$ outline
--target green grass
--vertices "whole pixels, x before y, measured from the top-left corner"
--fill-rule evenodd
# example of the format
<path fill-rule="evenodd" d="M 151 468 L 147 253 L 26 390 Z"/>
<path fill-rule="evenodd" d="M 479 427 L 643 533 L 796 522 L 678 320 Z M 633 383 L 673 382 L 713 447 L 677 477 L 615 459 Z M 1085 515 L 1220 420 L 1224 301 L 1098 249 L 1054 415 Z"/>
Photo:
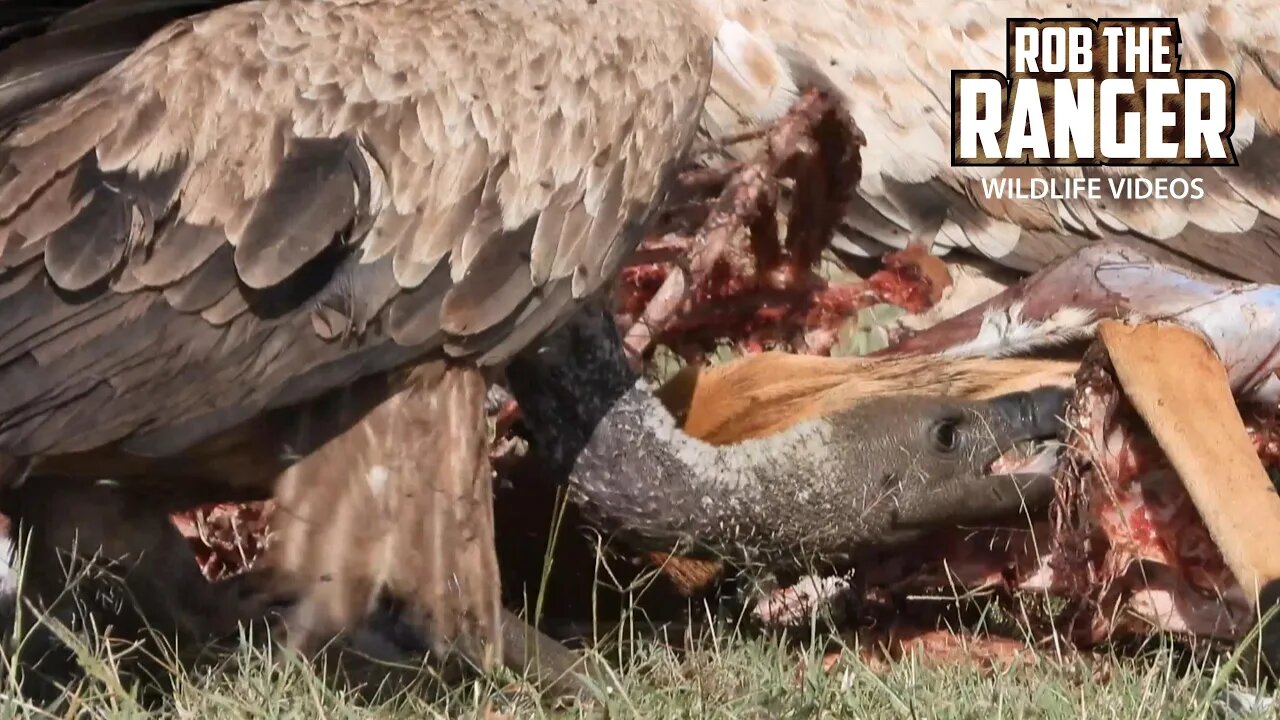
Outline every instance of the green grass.
<path fill-rule="evenodd" d="M 595 589 L 628 597 L 620 624 L 601 620 L 595 652 L 612 673 L 612 690 L 583 705 L 561 708 L 540 703 L 523 678 L 505 670 L 441 691 L 425 672 L 411 687 L 393 692 L 361 692 L 326 682 L 313 664 L 267 642 L 243 642 L 230 656 L 197 670 L 184 670 L 165 653 L 158 661 L 174 685 L 158 702 L 120 671 L 125 660 L 143 650 L 107 644 L 96 631 L 71 632 L 53 623 L 57 635 L 74 650 L 85 675 L 52 707 L 36 707 L 17 695 L 5 655 L 0 654 L 0 718 L 139 718 L 159 715 L 182 718 L 486 718 L 564 717 L 653 718 L 1087 718 L 1217 718 L 1223 689 L 1252 686 L 1239 650 L 1235 655 L 1195 651 L 1155 638 L 1138 650 L 1083 655 L 1064 652 L 1065 643 L 1042 642 L 1024 661 L 994 668 L 967 661 L 938 666 L 917 655 L 889 664 L 868 665 L 842 637 L 815 628 L 787 638 L 741 629 L 724 615 L 677 630 L 658 631 L 646 624 L 645 594 L 656 575 L 652 568 L 630 583 L 615 577 L 598 548 Z M 997 603 L 966 598 L 969 629 L 1030 637 L 1023 623 Z M 541 577 L 544 590 L 558 546 L 549 541 Z M 1279 711 L 1234 717 L 1280 717 Z M 32 624 L 29 611 L 19 619 L 19 628 Z M 540 616 L 546 608 L 534 603 L 531 615 Z"/>
<path fill-rule="evenodd" d="M 243 649 L 217 667 L 175 675 L 175 690 L 158 712 L 180 718 L 530 717 L 693 718 L 1118 718 L 1185 718 L 1218 717 L 1211 701 L 1232 678 L 1227 660 L 1194 662 L 1168 648 L 1155 648 L 1136 657 L 1093 656 L 1064 659 L 1043 654 L 1029 662 L 992 670 L 969 664 L 933 667 L 912 656 L 877 672 L 856 659 L 857 653 L 847 648 L 833 666 L 823 669 L 828 648 L 810 650 L 782 640 L 731 631 L 703 630 L 680 639 L 681 651 L 651 637 L 612 646 L 607 654 L 616 674 L 614 692 L 592 704 L 568 708 L 541 707 L 513 675 L 501 672 L 433 696 L 420 687 L 378 698 L 361 697 L 325 683 L 310 664 L 285 651 Z M 22 703 L 11 691 L 4 694 L 0 717 L 42 717 L 130 718 L 153 715 L 118 671 L 120 656 L 80 643 L 81 661 L 88 674 L 56 708 L 45 710 Z M 834 638 L 817 635 L 811 647 L 823 647 Z"/>

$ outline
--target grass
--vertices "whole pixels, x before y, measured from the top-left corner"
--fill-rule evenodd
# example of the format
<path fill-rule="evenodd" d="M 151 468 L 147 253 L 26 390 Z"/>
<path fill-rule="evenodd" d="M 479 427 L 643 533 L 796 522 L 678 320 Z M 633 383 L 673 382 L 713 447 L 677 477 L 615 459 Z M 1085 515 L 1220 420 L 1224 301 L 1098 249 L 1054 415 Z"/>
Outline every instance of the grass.
<path fill-rule="evenodd" d="M 312 665 L 287 652 L 245 645 L 228 660 L 196 672 L 174 671 L 174 690 L 157 713 L 180 718 L 310 718 L 418 717 L 815 718 L 1195 718 L 1222 716 L 1213 701 L 1234 676 L 1228 659 L 1190 661 L 1170 647 L 1156 647 L 1136 656 L 1109 655 L 1063 658 L 1040 653 L 1027 662 L 993 669 L 965 663 L 936 667 L 915 655 L 885 667 L 872 668 L 847 647 L 833 663 L 829 643 L 839 640 L 816 632 L 801 646 L 773 637 L 716 627 L 690 632 L 670 645 L 651 636 L 608 646 L 607 657 L 615 673 L 616 688 L 608 697 L 583 707 L 540 707 L 516 676 L 502 671 L 433 695 L 421 687 L 369 699 L 325 683 Z M 59 707 L 45 710 L 23 702 L 10 689 L 0 699 L 0 718 L 36 717 L 133 718 L 154 715 L 119 670 L 122 654 L 60 632 L 75 645 L 87 676 L 70 690 Z M 1239 717 L 1270 717 L 1259 713 Z"/>
<path fill-rule="evenodd" d="M 1157 638 L 1136 650 L 1085 655 L 1059 653 L 1052 642 L 1019 662 L 993 666 L 969 660 L 940 665 L 916 654 L 891 664 L 869 663 L 841 636 L 814 627 L 789 638 L 743 629 L 723 616 L 676 631 L 658 631 L 645 623 L 644 597 L 654 570 L 627 584 L 612 574 L 598 549 L 595 590 L 625 594 L 622 623 L 612 624 L 594 650 L 612 671 L 612 691 L 583 706 L 557 707 L 539 703 L 520 676 L 505 670 L 440 691 L 425 674 L 411 687 L 394 692 L 360 694 L 325 681 L 323 670 L 279 647 L 245 638 L 231 656 L 195 670 L 181 669 L 168 652 L 156 661 L 172 679 L 172 689 L 158 703 L 122 670 L 126 660 L 143 652 L 140 647 L 107 644 L 98 631 L 71 631 L 49 619 L 42 619 L 75 653 L 84 674 L 52 707 L 38 707 L 19 696 L 11 674 L 0 668 L 0 718 L 137 718 L 159 716 L 183 718 L 482 718 L 598 717 L 619 718 L 999 718 L 1221 718 L 1223 691 L 1254 685 L 1240 668 L 1242 651 L 1232 656 L 1194 652 Z M 993 602 L 979 607 L 979 630 L 1029 633 L 1017 619 Z M 556 548 L 554 540 L 547 545 L 541 588 L 545 590 Z M 1233 713 L 1232 718 L 1280 717 L 1280 710 Z M 546 608 L 534 602 L 532 612 L 540 617 Z M 32 624 L 29 612 L 18 627 Z"/>

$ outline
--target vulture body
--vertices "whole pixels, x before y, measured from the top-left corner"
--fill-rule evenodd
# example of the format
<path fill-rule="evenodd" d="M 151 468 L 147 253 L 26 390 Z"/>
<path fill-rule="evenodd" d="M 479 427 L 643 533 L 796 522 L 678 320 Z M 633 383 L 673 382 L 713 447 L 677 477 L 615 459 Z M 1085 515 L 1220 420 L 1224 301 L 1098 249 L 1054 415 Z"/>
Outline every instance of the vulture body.
<path fill-rule="evenodd" d="M 1236 82 L 1236 117 L 1232 140 L 1239 167 L 951 167 L 951 71 L 1005 68 L 1007 18 L 1133 18 L 1134 5 L 1118 0 L 959 0 L 723 0 L 713 4 L 717 13 L 716 69 L 704 124 L 714 138 L 752 129 L 783 114 L 806 85 L 820 85 L 842 98 L 866 139 L 858 194 L 846 217 L 845 237 L 836 245 L 854 254 L 872 254 L 918 242 L 941 254 L 956 250 L 985 257 L 1017 271 L 1032 271 L 1090 242 L 1111 241 L 1132 245 L 1154 257 L 1242 279 L 1273 282 L 1280 280 L 1280 31 L 1280 6 L 1267 0 L 1220 3 L 1203 0 L 1156 0 L 1143 6 L 1140 16 L 1179 19 L 1182 70 L 1226 70 Z M 1202 178 L 1205 192 L 1203 199 L 1101 200 L 990 200 L 983 196 L 981 178 L 1104 177 L 1128 174 L 1157 178 Z"/>
<path fill-rule="evenodd" d="M 489 663 L 501 647 L 483 398 L 486 373 L 553 327 L 611 278 L 640 235 L 695 134 L 711 71 L 711 40 L 702 10 L 688 0 L 263 0 L 235 3 L 176 0 L 98 0 L 64 14 L 12 4 L 0 70 L 0 471 L 6 475 L 5 510 L 29 525 L 48 520 L 48 492 L 75 492 L 76 484 L 45 481 L 50 473 L 115 477 L 199 474 L 205 457 L 223 481 L 267 494 L 277 471 L 382 407 L 356 434 L 407 462 L 378 455 L 356 481 L 375 501 L 373 517 L 342 514 L 350 472 L 301 479 L 301 533 L 285 533 L 286 566 L 316 568 L 288 538 L 325 533 L 320 556 L 334 560 L 340 572 L 300 578 L 306 587 L 335 581 L 342 594 L 313 592 L 289 634 L 319 640 L 370 613 L 388 588 L 409 606 L 403 618 L 441 649 L 461 636 L 472 661 Z M 260 453 L 230 471 L 218 460 L 247 438 Z M 151 489 L 136 504 L 166 511 Z M 397 560 L 411 550 L 429 566 Z M 402 393 L 413 403 L 384 403 Z"/>
<path fill-rule="evenodd" d="M 0 449 L 12 456 L 60 455 L 120 443 L 130 452 L 168 456 L 266 409 L 305 400 L 353 379 L 434 354 L 481 368 L 500 363 L 556 322 L 615 271 L 665 188 L 674 161 L 689 144 L 707 82 L 709 51 L 691 9 L 674 0 L 638 10 L 618 4 L 396 1 L 362 2 L 242 2 L 166 26 L 129 56 L 69 95 L 39 106 L 16 121 L 0 145 L 0 263 L 4 302 L 0 363 Z"/>

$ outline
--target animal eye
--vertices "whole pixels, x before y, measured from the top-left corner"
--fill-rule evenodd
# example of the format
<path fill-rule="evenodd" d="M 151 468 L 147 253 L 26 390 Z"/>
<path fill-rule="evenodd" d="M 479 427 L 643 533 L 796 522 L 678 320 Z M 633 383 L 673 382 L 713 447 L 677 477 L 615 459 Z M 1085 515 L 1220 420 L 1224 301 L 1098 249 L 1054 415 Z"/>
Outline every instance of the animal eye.
<path fill-rule="evenodd" d="M 959 422 L 952 419 L 935 421 L 930 430 L 931 439 L 936 450 L 945 453 L 953 452 L 957 449 L 959 441 Z"/>

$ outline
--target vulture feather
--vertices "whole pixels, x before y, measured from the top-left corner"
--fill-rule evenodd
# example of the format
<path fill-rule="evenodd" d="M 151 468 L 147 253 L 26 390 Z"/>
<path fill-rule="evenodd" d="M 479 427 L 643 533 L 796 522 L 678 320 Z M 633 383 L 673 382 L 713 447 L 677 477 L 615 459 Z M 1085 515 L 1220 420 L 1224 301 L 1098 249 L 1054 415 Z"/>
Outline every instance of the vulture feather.
<path fill-rule="evenodd" d="M 1029 272 L 1090 242 L 1111 241 L 1133 245 L 1157 258 L 1253 281 L 1280 281 L 1280 5 L 1266 0 L 1230 2 L 1157 0 L 1144 6 L 1142 16 L 1178 18 L 1181 33 L 1180 70 L 1212 69 L 1230 72 L 1237 86 L 1234 140 L 1239 167 L 976 167 L 951 167 L 951 73 L 955 70 L 1005 69 L 1007 18 L 1131 18 L 1132 5 L 1112 0 L 958 0 L 911 0 L 887 3 L 876 0 L 727 0 L 714 3 L 717 15 L 716 68 L 703 125 L 712 137 L 726 137 L 775 119 L 789 107 L 805 84 L 820 84 L 841 96 L 866 140 L 858 195 L 846 218 L 846 235 L 837 246 L 860 256 L 919 242 L 941 255 L 955 250 L 982 255 L 1010 268 Z M 1056 199 L 985 199 L 980 182 L 985 177 L 1106 177 L 1115 173 L 1203 179 L 1206 197 L 1175 200 Z"/>

